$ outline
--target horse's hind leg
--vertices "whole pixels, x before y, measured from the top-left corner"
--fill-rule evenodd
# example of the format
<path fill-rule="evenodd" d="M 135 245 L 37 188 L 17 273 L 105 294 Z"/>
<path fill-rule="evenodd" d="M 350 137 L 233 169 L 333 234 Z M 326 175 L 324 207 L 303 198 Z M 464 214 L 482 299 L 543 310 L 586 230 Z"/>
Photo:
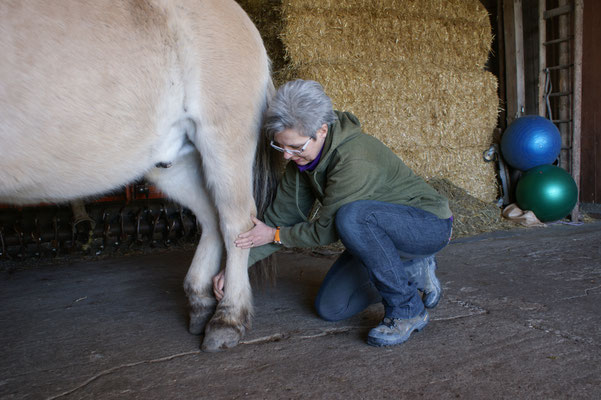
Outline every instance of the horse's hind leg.
<path fill-rule="evenodd" d="M 170 197 L 193 211 L 202 230 L 202 234 L 191 265 L 184 282 L 184 288 L 190 304 L 190 316 L 189 329 L 192 334 L 199 334 L 203 332 L 206 324 L 215 311 L 216 302 L 212 290 L 212 277 L 218 273 L 222 255 L 223 248 L 221 236 L 219 230 L 217 215 L 211 197 L 207 191 L 202 178 L 200 158 L 195 150 L 173 162 L 170 168 L 155 168 L 146 176 L 160 189 Z"/>
<path fill-rule="evenodd" d="M 245 119 L 244 112 L 234 113 L 233 117 L 224 117 L 204 124 L 201 132 L 197 132 L 196 144 L 202 155 L 205 178 L 212 193 L 219 217 L 221 231 L 227 255 L 225 273 L 224 297 L 219 303 L 215 314 L 205 329 L 205 335 L 202 347 L 204 351 L 214 351 L 235 346 L 249 327 L 252 313 L 252 298 L 247 269 L 249 250 L 236 247 L 234 242 L 239 234 L 252 228 L 251 215 L 256 213 L 252 192 L 252 171 L 256 145 L 256 122 L 249 110 Z"/>

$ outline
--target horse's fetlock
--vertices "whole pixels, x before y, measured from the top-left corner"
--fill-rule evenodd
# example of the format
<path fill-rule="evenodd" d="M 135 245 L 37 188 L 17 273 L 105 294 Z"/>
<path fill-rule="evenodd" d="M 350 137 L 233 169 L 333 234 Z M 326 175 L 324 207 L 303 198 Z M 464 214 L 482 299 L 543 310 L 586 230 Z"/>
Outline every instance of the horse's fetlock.
<path fill-rule="evenodd" d="M 198 335 L 204 332 L 208 322 L 214 314 L 215 308 L 213 307 L 205 307 L 207 308 L 192 309 L 190 312 L 189 331 L 191 334 Z"/>
<path fill-rule="evenodd" d="M 215 322 L 217 324 L 233 326 L 241 326 L 246 329 L 250 329 L 251 322 L 252 318 L 252 310 L 248 308 L 233 307 L 220 303 L 217 308 L 211 323 Z"/>
<path fill-rule="evenodd" d="M 217 303 L 214 297 L 201 296 L 188 294 L 190 308 L 189 317 L 190 315 L 189 326 L 189 332 L 196 335 L 200 334 L 206 329 L 204 328 L 215 312 Z"/>

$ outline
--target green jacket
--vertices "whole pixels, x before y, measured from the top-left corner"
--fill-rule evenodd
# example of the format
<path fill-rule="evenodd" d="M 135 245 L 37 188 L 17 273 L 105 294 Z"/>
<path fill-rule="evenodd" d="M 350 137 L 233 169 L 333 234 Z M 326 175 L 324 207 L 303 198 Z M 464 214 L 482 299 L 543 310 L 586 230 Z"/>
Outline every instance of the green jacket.
<path fill-rule="evenodd" d="M 359 200 L 374 200 L 411 206 L 430 212 L 443 219 L 451 217 L 448 200 L 439 194 L 420 177 L 414 174 L 397 155 L 377 139 L 364 133 L 357 118 L 352 113 L 335 111 L 339 119 L 329 127 L 321 158 L 316 168 L 312 171 L 300 172 L 294 162 L 289 162 L 277 189 L 275 200 L 268 208 L 264 216 L 265 223 L 273 227 L 280 226 L 280 240 L 285 247 L 310 247 L 329 244 L 338 240 L 335 224 L 335 214 L 342 205 Z M 281 245 L 268 244 L 250 249 L 249 266 L 280 249 Z M 308 221 L 309 214 L 316 200 L 320 201 L 321 207 L 318 218 L 313 221 Z"/>

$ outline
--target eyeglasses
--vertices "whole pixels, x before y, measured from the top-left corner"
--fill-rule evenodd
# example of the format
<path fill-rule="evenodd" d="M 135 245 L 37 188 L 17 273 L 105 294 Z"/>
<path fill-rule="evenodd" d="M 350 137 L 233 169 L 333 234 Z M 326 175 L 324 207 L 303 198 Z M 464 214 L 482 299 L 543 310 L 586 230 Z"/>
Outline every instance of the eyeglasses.
<path fill-rule="evenodd" d="M 275 144 L 274 145 L 273 139 L 270 143 L 271 146 L 276 150 L 281 152 L 285 152 L 291 155 L 297 156 L 303 153 L 308 145 L 312 138 L 309 138 L 305 143 L 300 150 L 290 150 L 280 147 Z"/>

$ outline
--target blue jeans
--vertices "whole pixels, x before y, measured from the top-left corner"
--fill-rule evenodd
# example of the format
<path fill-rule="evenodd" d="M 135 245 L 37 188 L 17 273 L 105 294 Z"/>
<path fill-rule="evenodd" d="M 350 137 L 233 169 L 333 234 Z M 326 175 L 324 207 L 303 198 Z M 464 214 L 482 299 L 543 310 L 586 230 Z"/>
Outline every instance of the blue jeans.
<path fill-rule="evenodd" d="M 347 249 L 337 260 L 328 272 L 320 288 L 315 302 L 318 315 L 327 320 L 339 320 L 347 318 L 361 311 L 374 302 L 382 301 L 385 309 L 385 316 L 390 318 L 407 319 L 415 317 L 423 311 L 424 307 L 415 282 L 411 282 L 411 266 L 421 265 L 419 260 L 437 253 L 448 244 L 452 227 L 452 218 L 441 219 L 431 213 L 413 207 L 369 200 L 361 200 L 344 205 L 338 211 L 335 218 L 336 226 L 340 239 Z"/>

